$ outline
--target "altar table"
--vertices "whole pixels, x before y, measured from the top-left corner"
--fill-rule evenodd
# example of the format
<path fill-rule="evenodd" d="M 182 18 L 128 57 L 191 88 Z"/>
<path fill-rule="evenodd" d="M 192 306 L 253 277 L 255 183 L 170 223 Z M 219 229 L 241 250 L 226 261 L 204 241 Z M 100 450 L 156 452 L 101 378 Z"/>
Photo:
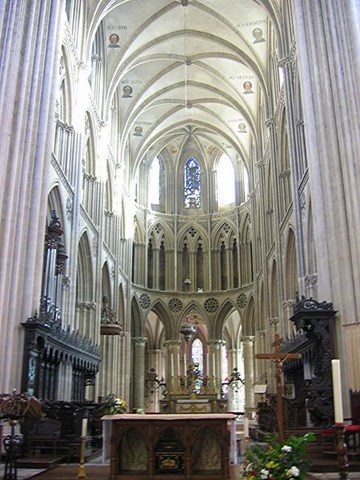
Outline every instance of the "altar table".
<path fill-rule="evenodd" d="M 110 453 L 110 480 L 122 480 L 126 478 L 132 480 L 178 480 L 182 479 L 195 480 L 230 480 L 230 462 L 233 463 L 233 452 L 235 425 L 235 415 L 230 413 L 220 414 L 213 414 L 124 414 L 107 416 L 103 416 L 104 448 L 103 459 Z"/>

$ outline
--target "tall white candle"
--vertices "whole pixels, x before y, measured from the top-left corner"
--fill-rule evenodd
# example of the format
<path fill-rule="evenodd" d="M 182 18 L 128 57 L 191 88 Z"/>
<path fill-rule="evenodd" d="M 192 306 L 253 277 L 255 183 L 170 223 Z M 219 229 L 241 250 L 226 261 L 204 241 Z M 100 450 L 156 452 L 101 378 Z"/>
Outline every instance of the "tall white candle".
<path fill-rule="evenodd" d="M 87 424 L 88 420 L 87 418 L 83 418 L 82 421 L 82 431 L 81 435 L 84 439 L 87 435 Z"/>
<path fill-rule="evenodd" d="M 244 421 L 244 436 L 246 439 L 249 438 L 249 421 L 246 415 L 245 414 Z"/>
<path fill-rule="evenodd" d="M 344 419 L 343 418 L 343 407 L 342 398 L 341 379 L 340 364 L 340 360 L 336 359 L 331 360 L 332 366 L 332 371 L 333 391 L 334 413 L 334 418 L 335 424 L 343 424 Z"/>

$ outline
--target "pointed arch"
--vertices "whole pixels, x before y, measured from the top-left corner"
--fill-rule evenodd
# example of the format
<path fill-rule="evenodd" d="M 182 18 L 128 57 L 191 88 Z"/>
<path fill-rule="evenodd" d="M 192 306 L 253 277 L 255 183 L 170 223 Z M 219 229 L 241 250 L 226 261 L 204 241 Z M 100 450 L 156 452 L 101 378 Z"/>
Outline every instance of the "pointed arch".
<path fill-rule="evenodd" d="M 270 290 L 270 300 L 269 304 L 270 308 L 270 319 L 279 319 L 279 310 L 278 287 L 278 283 L 277 266 L 276 261 L 277 260 L 273 259 L 270 272 L 270 280 L 269 284 Z"/>
<path fill-rule="evenodd" d="M 163 347 L 164 333 L 164 324 L 160 317 L 152 310 L 148 314 L 146 318 L 145 327 L 146 336 L 147 340 L 147 350 L 159 350 Z"/>
<path fill-rule="evenodd" d="M 112 301 L 112 285 L 108 262 L 103 263 L 102 272 L 102 297 L 106 296 L 109 302 L 110 307 L 111 306 L 113 302 Z"/>
<path fill-rule="evenodd" d="M 148 341 L 148 348 L 153 349 L 160 349 L 163 347 L 163 343 L 165 339 L 173 338 L 172 335 L 174 326 L 171 317 L 167 308 L 160 299 L 152 305 L 150 310 L 146 318 L 146 334 Z"/>
<path fill-rule="evenodd" d="M 177 252 L 178 257 L 177 261 L 178 267 L 178 272 L 181 272 L 177 279 L 177 289 L 185 291 L 201 291 L 209 289 L 209 264 L 208 266 L 209 253 L 208 236 L 206 232 L 200 225 L 192 223 L 188 223 L 181 228 L 178 233 L 177 242 L 178 247 Z M 190 284 L 186 281 L 190 280 Z"/>
<path fill-rule="evenodd" d="M 235 173 L 235 169 L 233 163 L 230 158 L 225 152 L 220 157 L 215 167 L 216 177 L 216 184 L 215 191 L 217 192 L 218 208 L 220 209 L 226 207 L 235 206 L 235 182 L 236 178 Z"/>
<path fill-rule="evenodd" d="M 138 302 L 135 296 L 134 295 L 131 301 L 131 335 L 133 338 L 137 338 L 144 337 L 145 335 L 145 328 L 140 309 Z"/>
<path fill-rule="evenodd" d="M 70 72 L 72 71 L 72 67 L 70 57 L 68 53 L 67 48 L 63 45 L 61 50 L 60 67 L 60 89 L 58 102 L 57 109 L 57 117 L 59 121 L 66 125 L 72 125 L 73 110 L 72 106 L 73 104 L 73 97 L 72 84 L 70 76 Z"/>
<path fill-rule="evenodd" d="M 117 303 L 118 309 L 117 307 L 118 313 L 118 320 L 124 331 L 127 329 L 127 325 L 125 323 L 125 307 L 126 309 L 125 298 L 124 289 L 122 284 L 120 284 L 118 288 L 118 299 Z"/>
<path fill-rule="evenodd" d="M 78 249 L 77 264 L 76 291 L 76 302 L 77 308 L 75 318 L 75 329 L 82 335 L 93 341 L 97 338 L 96 317 L 94 293 L 93 289 L 94 283 L 92 257 L 93 259 L 88 233 L 85 231 L 80 238 Z"/>
<path fill-rule="evenodd" d="M 299 289 L 298 285 L 297 264 L 297 259 L 296 244 L 295 235 L 292 229 L 290 227 L 288 231 L 286 251 L 284 270 L 285 274 L 284 278 L 284 282 L 285 300 L 294 299 L 296 298 L 296 293 Z"/>
<path fill-rule="evenodd" d="M 240 245 L 241 285 L 247 285 L 253 282 L 254 276 L 253 253 L 252 229 L 252 225 L 251 218 L 249 212 L 245 217 L 242 223 L 240 235 Z"/>
<path fill-rule="evenodd" d="M 251 295 L 248 302 L 245 312 L 244 319 L 244 326 L 243 328 L 244 332 L 244 336 L 254 336 L 256 332 L 255 315 L 255 304 L 253 296 Z"/>
<path fill-rule="evenodd" d="M 290 150 L 286 126 L 285 105 L 282 111 L 279 139 L 280 147 L 280 159 L 279 166 L 280 164 L 279 179 L 279 204 L 280 208 L 281 218 L 283 218 L 290 206 L 292 200 L 291 189 L 291 177 L 290 154 Z"/>

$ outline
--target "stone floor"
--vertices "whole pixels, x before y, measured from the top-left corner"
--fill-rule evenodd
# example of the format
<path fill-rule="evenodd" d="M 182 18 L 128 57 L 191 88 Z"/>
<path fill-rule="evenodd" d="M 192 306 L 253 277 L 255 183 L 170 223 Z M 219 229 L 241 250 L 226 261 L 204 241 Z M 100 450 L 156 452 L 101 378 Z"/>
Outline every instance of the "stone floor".
<path fill-rule="evenodd" d="M 17 480 L 21 480 L 33 478 L 37 478 L 40 480 L 45 480 L 50 479 L 55 480 L 69 478 L 69 474 L 77 473 L 80 465 L 74 464 L 69 465 L 62 465 L 58 467 L 55 467 L 47 471 L 42 469 L 37 469 L 19 468 L 17 471 Z M 108 478 L 108 470 L 107 466 L 99 462 L 99 458 L 95 459 L 85 464 L 85 471 L 89 480 L 93 478 L 96 479 Z M 340 478 L 339 473 L 313 473 L 309 476 L 309 480 L 336 480 Z M 348 480 L 360 480 L 360 472 L 350 472 L 348 475 Z M 231 473 L 232 480 L 237 480 L 239 476 L 238 472 L 240 468 L 233 466 Z M 0 479 L 4 479 L 5 470 L 5 466 L 2 462 L 0 465 Z M 103 475 L 98 474 L 103 470 Z M 72 474 L 70 478 L 74 478 Z"/>

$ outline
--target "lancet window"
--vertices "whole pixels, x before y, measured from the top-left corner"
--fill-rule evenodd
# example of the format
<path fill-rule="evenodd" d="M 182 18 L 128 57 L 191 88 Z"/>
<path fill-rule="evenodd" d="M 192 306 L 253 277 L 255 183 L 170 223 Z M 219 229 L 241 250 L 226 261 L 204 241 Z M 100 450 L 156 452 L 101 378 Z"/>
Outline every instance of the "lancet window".
<path fill-rule="evenodd" d="M 200 167 L 197 161 L 194 157 L 190 157 L 185 165 L 184 174 L 184 202 L 185 208 L 200 208 L 201 204 L 201 195 L 200 172 Z"/>

